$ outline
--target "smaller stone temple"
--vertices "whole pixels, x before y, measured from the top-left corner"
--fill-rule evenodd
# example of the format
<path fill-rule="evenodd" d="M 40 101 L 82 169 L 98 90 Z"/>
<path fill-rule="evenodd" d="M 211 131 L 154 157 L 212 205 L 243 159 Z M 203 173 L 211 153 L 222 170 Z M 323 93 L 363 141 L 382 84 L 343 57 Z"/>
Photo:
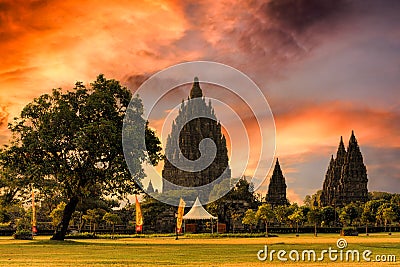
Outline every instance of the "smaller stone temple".
<path fill-rule="evenodd" d="M 352 202 L 360 202 L 365 203 L 368 199 L 368 191 L 367 186 L 368 180 L 366 167 L 363 161 L 363 157 L 356 138 L 353 130 L 346 150 L 343 142 L 343 138 L 341 137 L 335 159 L 332 155 L 324 180 L 322 193 L 320 198 L 322 206 L 334 206 L 341 207 Z"/>
<path fill-rule="evenodd" d="M 287 205 L 288 203 L 286 196 L 286 192 L 287 186 L 279 162 L 278 157 L 271 177 L 270 182 L 268 189 L 267 199 L 267 203 L 271 204 L 272 206 Z"/>

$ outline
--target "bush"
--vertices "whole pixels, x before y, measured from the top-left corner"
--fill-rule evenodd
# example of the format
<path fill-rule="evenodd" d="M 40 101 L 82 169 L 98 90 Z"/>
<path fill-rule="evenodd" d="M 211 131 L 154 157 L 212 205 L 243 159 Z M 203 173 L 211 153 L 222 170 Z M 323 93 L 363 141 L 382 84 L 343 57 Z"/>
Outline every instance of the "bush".
<path fill-rule="evenodd" d="M 13 238 L 15 239 L 24 240 L 31 240 L 33 239 L 32 232 L 28 230 L 24 229 L 22 230 L 18 230 L 13 234 Z"/>
<path fill-rule="evenodd" d="M 344 227 L 341 231 L 340 235 L 343 236 L 358 236 L 358 232 L 356 228 L 354 227 Z"/>

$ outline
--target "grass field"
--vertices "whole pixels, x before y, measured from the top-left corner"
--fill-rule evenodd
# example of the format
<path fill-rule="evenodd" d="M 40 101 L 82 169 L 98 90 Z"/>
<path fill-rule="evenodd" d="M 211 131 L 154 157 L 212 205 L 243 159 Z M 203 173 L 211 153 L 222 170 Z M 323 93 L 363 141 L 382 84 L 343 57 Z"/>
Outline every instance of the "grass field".
<path fill-rule="evenodd" d="M 370 236 L 349 237 L 345 238 L 348 244 L 347 249 L 363 251 L 372 250 L 371 260 L 377 255 L 395 255 L 397 262 L 374 263 L 361 260 L 357 262 L 344 262 L 337 261 L 333 263 L 326 256 L 324 261 L 314 262 L 305 261 L 294 262 L 290 260 L 282 264 L 275 256 L 274 261 L 258 261 L 257 252 L 267 244 L 269 250 L 296 250 L 300 252 L 307 249 L 315 249 L 318 258 L 322 249 L 337 249 L 336 242 L 339 236 L 335 234 L 322 234 L 316 238 L 311 235 L 305 234 L 298 237 L 291 235 L 284 235 L 272 238 L 181 238 L 177 241 L 172 237 L 163 237 L 85 240 L 50 241 L 48 237 L 37 237 L 32 241 L 13 240 L 9 237 L 0 237 L 0 266 L 72 266 L 76 267 L 83 266 L 266 266 L 277 266 L 281 265 L 300 266 L 326 266 L 331 264 L 335 266 L 400 266 L 400 233 L 394 233 L 391 237 L 386 234 L 374 234 Z"/>

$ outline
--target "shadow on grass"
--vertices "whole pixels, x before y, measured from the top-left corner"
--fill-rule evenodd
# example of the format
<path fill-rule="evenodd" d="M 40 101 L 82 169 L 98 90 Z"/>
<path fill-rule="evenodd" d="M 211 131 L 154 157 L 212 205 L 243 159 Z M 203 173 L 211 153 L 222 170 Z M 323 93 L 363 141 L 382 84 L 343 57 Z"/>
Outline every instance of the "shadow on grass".
<path fill-rule="evenodd" d="M 79 246 L 86 247 L 90 246 L 97 247 L 95 246 L 105 247 L 109 246 L 116 247 L 145 247 L 143 246 L 162 247 L 166 244 L 149 244 L 145 242 L 141 243 L 130 243 L 129 240 L 118 241 L 118 239 L 113 240 L 107 239 L 83 239 L 75 240 L 67 239 L 63 241 L 56 240 L 52 240 L 48 239 L 35 239 L 28 242 L 19 244 L 19 245 L 24 246 L 57 246 L 61 247 L 66 246 Z M 168 244 L 168 246 L 180 246 L 183 244 Z"/>

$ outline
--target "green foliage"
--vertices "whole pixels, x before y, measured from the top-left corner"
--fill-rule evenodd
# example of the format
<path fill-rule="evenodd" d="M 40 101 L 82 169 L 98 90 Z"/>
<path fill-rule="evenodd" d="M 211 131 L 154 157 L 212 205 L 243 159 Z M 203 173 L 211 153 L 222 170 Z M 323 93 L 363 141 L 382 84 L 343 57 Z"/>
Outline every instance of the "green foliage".
<path fill-rule="evenodd" d="M 171 190 L 164 193 L 164 191 L 162 194 L 154 193 L 151 195 L 157 195 L 157 199 L 158 199 L 161 201 L 168 203 L 170 203 L 174 201 L 178 202 L 181 197 L 184 199 L 195 199 L 197 196 L 197 192 L 194 190 L 188 189 L 186 190 Z"/>
<path fill-rule="evenodd" d="M 274 215 L 277 220 L 280 224 L 282 224 L 286 222 L 288 218 L 289 208 L 288 206 L 283 206 L 282 205 L 275 207 L 273 210 Z"/>
<path fill-rule="evenodd" d="M 292 214 L 288 216 L 288 219 L 293 222 L 296 223 L 297 233 L 298 231 L 298 227 L 300 223 L 304 221 L 306 217 L 305 216 L 302 209 L 298 208 L 297 210 L 292 213 Z"/>
<path fill-rule="evenodd" d="M 120 217 L 116 214 L 107 212 L 108 213 L 105 213 L 102 219 L 108 224 L 112 225 L 119 224 L 122 222 Z"/>
<path fill-rule="evenodd" d="M 392 194 L 387 192 L 379 192 L 373 191 L 375 192 L 370 192 L 369 194 L 369 198 L 372 200 L 381 200 L 390 201 L 392 197 Z"/>
<path fill-rule="evenodd" d="M 317 227 L 322 221 L 322 213 L 319 209 L 315 208 L 312 208 L 307 214 L 308 221 L 313 224 L 314 224 L 315 229 L 314 231 L 314 235 L 317 236 Z"/>
<path fill-rule="evenodd" d="M 362 208 L 361 210 L 360 205 L 354 203 L 350 203 L 344 207 L 342 213 L 343 211 L 346 215 L 347 220 L 349 221 L 349 225 L 353 225 L 353 222 L 360 218 L 362 213 Z"/>
<path fill-rule="evenodd" d="M 230 188 L 231 189 L 226 195 L 211 203 L 207 205 L 207 209 L 210 213 L 218 215 L 220 222 L 226 222 L 229 230 L 229 226 L 233 227 L 234 223 L 231 216 L 235 213 L 240 213 L 241 217 L 245 216 L 242 211 L 238 211 L 238 205 L 245 204 L 247 208 L 253 209 L 258 207 L 258 201 L 254 192 L 251 190 L 252 186 L 246 179 L 246 177 L 238 178 L 226 179 L 214 187 L 210 194 L 210 200 L 216 199 L 216 196 L 221 196 L 221 192 L 223 192 Z"/>
<path fill-rule="evenodd" d="M 88 209 L 85 215 L 83 215 L 83 219 L 87 222 L 88 222 L 94 234 L 96 233 L 96 225 L 98 225 L 102 220 L 106 212 L 105 210 L 98 208 L 94 208 L 96 209 Z M 93 229 L 92 227 L 93 225 Z"/>
<path fill-rule="evenodd" d="M 243 218 L 242 220 L 242 224 L 247 225 L 249 225 L 251 232 L 253 227 L 254 226 L 256 225 L 258 220 L 256 216 L 256 212 L 254 210 L 250 209 L 248 209 L 245 213 Z"/>
<path fill-rule="evenodd" d="M 317 224 L 321 223 L 322 219 L 322 214 L 320 210 L 316 209 L 312 209 L 308 212 L 307 217 L 309 222 L 313 224 Z"/>
<path fill-rule="evenodd" d="M 242 216 L 242 214 L 235 212 L 234 211 L 231 215 L 232 224 L 233 232 L 234 234 L 235 230 L 235 226 L 236 222 L 240 221 L 240 220 Z"/>
<path fill-rule="evenodd" d="M 385 226 L 386 227 L 388 223 L 390 224 L 394 222 L 398 217 L 393 208 L 389 203 L 384 203 L 386 204 L 381 205 L 378 209 L 376 217 L 378 221 L 383 222 Z"/>
<path fill-rule="evenodd" d="M 64 210 L 61 231 L 54 238 L 63 239 L 70 219 L 79 200 L 94 196 L 110 195 L 122 198 L 128 194 L 139 193 L 140 190 L 132 176 L 138 180 L 142 179 L 145 175 L 141 163 L 148 161 L 156 164 L 161 156 L 160 143 L 153 130 L 147 129 L 147 125 L 142 116 L 143 108 L 141 101 L 138 97 L 132 99 L 130 106 L 131 93 L 117 81 L 105 79 L 104 75 L 100 75 L 89 87 L 78 81 L 73 90 L 65 92 L 60 89 L 54 89 L 51 94 L 44 94 L 24 107 L 19 118 L 18 116 L 9 127 L 13 136 L 10 146 L 3 151 L 0 158 L 3 168 L 23 182 L 20 186 L 25 187 L 29 184 L 33 184 L 38 188 L 54 190 L 67 199 L 67 204 Z M 130 173 L 125 161 L 122 145 L 122 135 L 121 135 L 125 113 L 130 120 L 134 119 L 135 132 L 130 132 L 133 136 L 140 131 L 147 133 L 146 142 L 147 147 L 152 149 L 146 153 L 142 142 L 138 141 L 137 145 L 129 148 L 132 164 L 136 166 L 135 173 Z"/>
<path fill-rule="evenodd" d="M 0 215 L 3 223 L 9 223 L 12 225 L 16 225 L 19 219 L 27 216 L 27 213 L 22 206 L 21 203 L 17 203 L 19 204 L 14 204 L 6 206 L 2 206 L 0 209 Z"/>
<path fill-rule="evenodd" d="M 148 158 L 149 162 L 153 165 L 157 165 L 159 161 L 163 159 L 164 157 L 161 152 L 162 151 L 161 142 L 156 135 L 156 131 L 148 127 L 148 122 L 146 122 L 145 137 L 146 150 L 151 152 L 149 153 L 148 154 Z"/>
<path fill-rule="evenodd" d="M 346 211 L 344 210 L 343 209 L 339 215 L 339 219 L 341 223 L 345 226 L 347 226 L 349 222 L 349 218 L 350 218 Z"/>
<path fill-rule="evenodd" d="M 112 231 L 114 234 L 114 230 L 115 224 L 120 224 L 122 222 L 120 217 L 117 214 L 108 212 L 106 213 L 105 213 L 102 219 L 107 223 L 107 224 L 112 225 Z"/>
<path fill-rule="evenodd" d="M 144 223 L 149 226 L 153 228 L 157 228 L 157 223 L 158 219 L 165 215 L 165 212 L 172 208 L 172 207 L 151 197 L 146 197 L 142 203 L 141 204 L 142 213 L 145 221 Z M 131 216 L 130 220 L 133 220 L 135 216 L 135 205 L 132 205 L 132 207 L 130 207 L 130 216 Z M 175 213 L 176 212 L 177 208 L 173 208 Z"/>
<path fill-rule="evenodd" d="M 265 223 L 266 233 L 266 237 L 268 237 L 268 223 L 275 219 L 274 209 L 273 211 L 271 204 L 261 204 L 263 205 L 259 206 L 256 214 L 256 218 L 259 220 L 261 220 Z"/>
<path fill-rule="evenodd" d="M 6 223 L 10 221 L 10 218 L 8 214 L 6 209 L 2 206 L 0 206 L 0 223 Z"/>
<path fill-rule="evenodd" d="M 330 225 L 335 221 L 336 213 L 335 209 L 331 206 L 325 206 L 327 207 L 323 207 L 321 210 L 322 221 L 325 226 L 329 226 Z"/>
<path fill-rule="evenodd" d="M 316 193 L 311 196 L 311 199 L 309 199 L 309 206 L 307 207 L 311 208 L 315 208 L 323 206 L 321 204 L 321 200 L 322 190 L 318 190 Z M 308 199 L 307 200 L 308 202 Z"/>
<path fill-rule="evenodd" d="M 17 232 L 25 230 L 30 232 L 31 230 L 31 216 L 24 216 L 26 217 L 22 217 L 16 220 L 16 230 Z"/>
<path fill-rule="evenodd" d="M 24 188 L 28 187 L 28 181 L 22 178 L 17 171 L 9 166 L 4 165 L 7 161 L 12 162 L 12 166 L 19 166 L 22 164 L 16 161 L 20 160 L 13 149 L 9 149 L 8 147 L 3 147 L 5 148 L 0 149 L 0 207 L 7 207 L 11 205 L 18 204 L 19 200 L 18 201 L 17 196 L 24 196 L 27 194 L 27 190 L 24 190 Z M 1 210 L 0 215 L 1 217 Z"/>
<path fill-rule="evenodd" d="M 24 229 L 20 229 L 22 230 L 18 230 L 13 234 L 13 238 L 15 239 L 24 240 L 31 240 L 32 238 L 32 232 L 30 230 Z"/>
<path fill-rule="evenodd" d="M 304 205 L 310 208 L 312 207 L 312 197 L 310 195 L 306 195 L 303 201 Z"/>
<path fill-rule="evenodd" d="M 259 206 L 256 214 L 256 218 L 259 220 L 261 220 L 265 223 L 267 223 L 271 221 L 275 218 L 274 210 L 273 210 L 271 205 L 269 204 L 261 204 L 263 205 Z"/>
<path fill-rule="evenodd" d="M 53 226 L 57 227 L 61 222 L 63 216 L 63 212 L 65 208 L 66 204 L 65 202 L 60 202 L 55 209 L 51 211 L 50 216 L 50 217 L 52 220 L 52 222 Z"/>
<path fill-rule="evenodd" d="M 379 207 L 385 203 L 386 203 L 386 201 L 382 199 L 377 200 L 375 199 L 373 200 L 371 200 L 366 203 L 365 203 L 361 216 L 361 221 L 365 222 L 366 223 L 375 223 L 377 220 L 376 213 L 377 215 Z"/>

